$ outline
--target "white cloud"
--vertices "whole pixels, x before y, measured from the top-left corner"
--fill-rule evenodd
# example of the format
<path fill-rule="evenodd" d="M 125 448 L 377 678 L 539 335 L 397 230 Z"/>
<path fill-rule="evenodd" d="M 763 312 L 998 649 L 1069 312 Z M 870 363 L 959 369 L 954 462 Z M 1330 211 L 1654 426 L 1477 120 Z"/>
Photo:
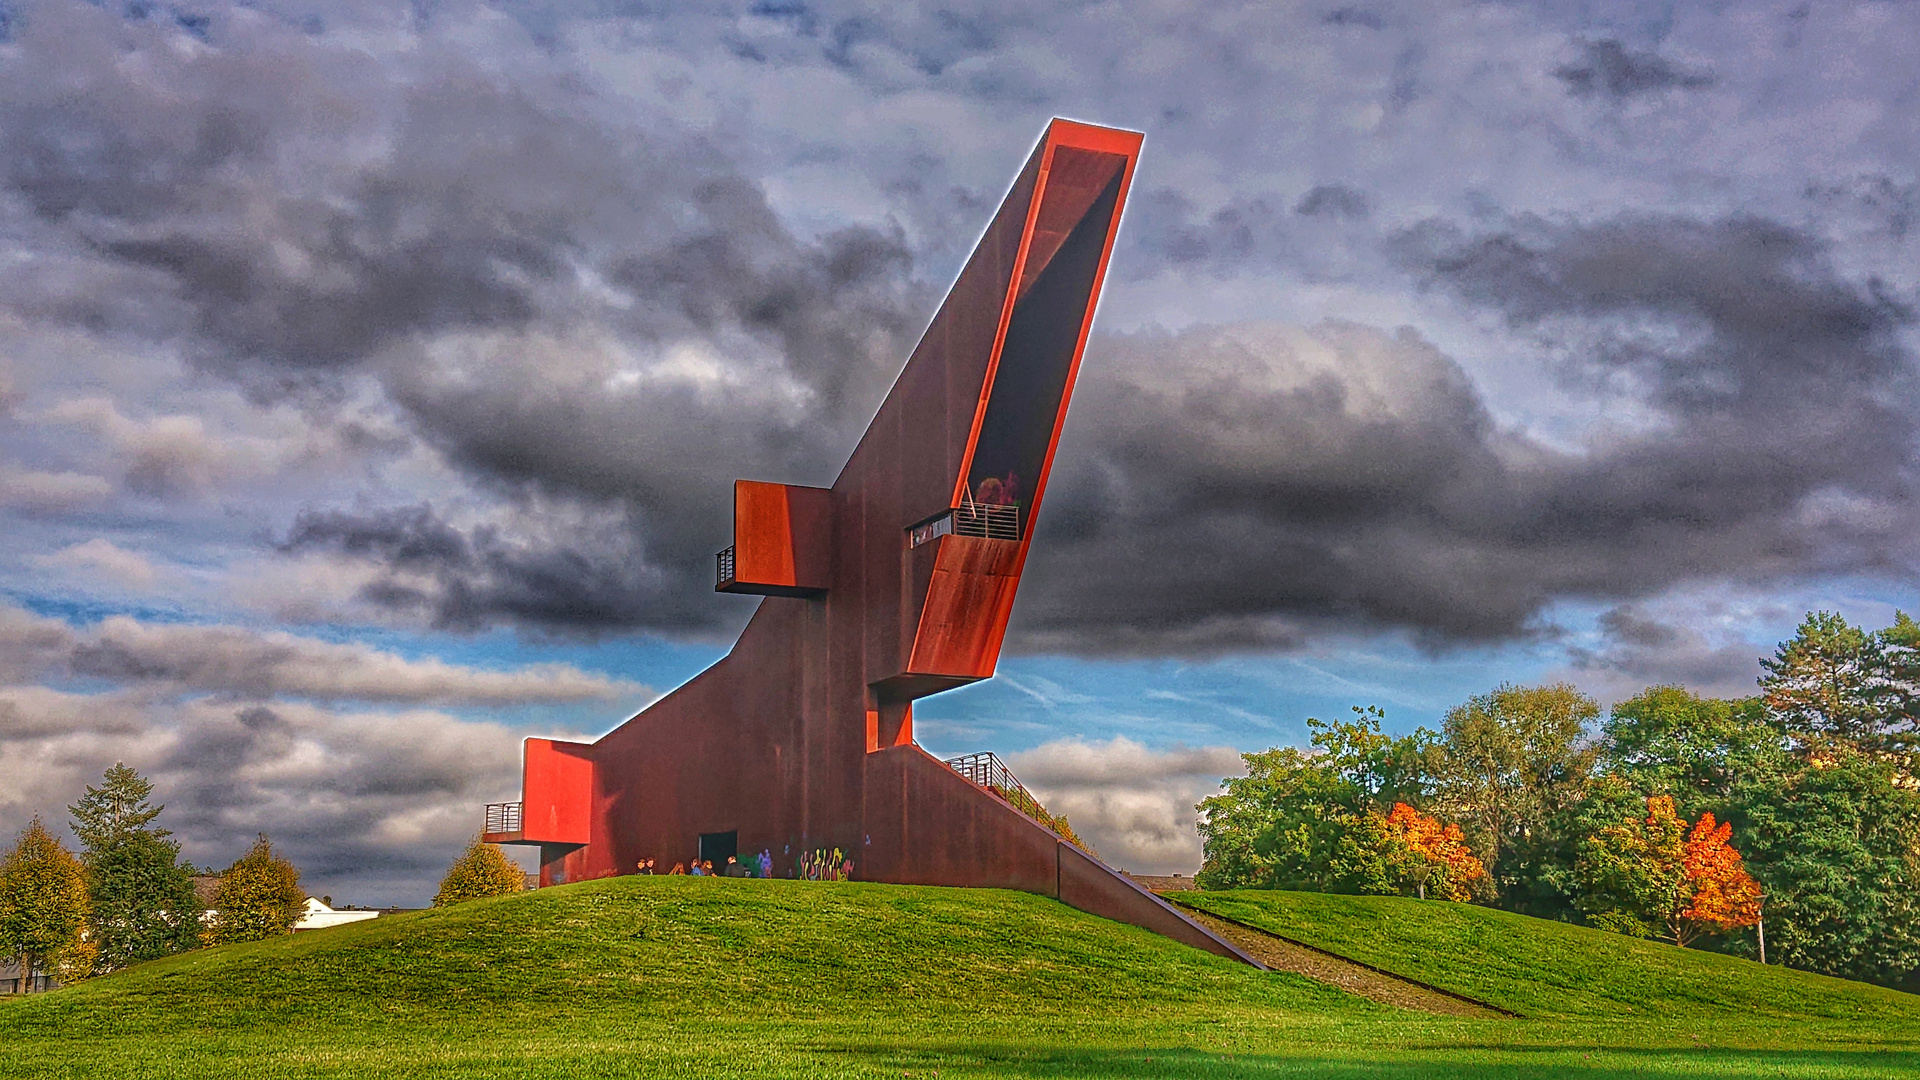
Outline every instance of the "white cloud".
<path fill-rule="evenodd" d="M 159 574 L 152 562 L 142 554 L 121 548 L 105 538 L 96 538 L 64 548 L 50 555 L 32 556 L 30 561 L 39 566 L 48 568 L 77 570 L 88 576 L 103 578 L 115 584 L 141 589 L 152 587 Z"/>
<path fill-rule="evenodd" d="M 1192 873 L 1199 868 L 1203 851 L 1196 829 L 1198 800 L 1217 791 L 1221 778 L 1245 773 L 1239 752 L 1227 746 L 1152 748 L 1123 736 L 1103 741 L 1060 739 L 1008 757 L 1009 766 L 1052 813 L 1063 815 L 1104 860 L 1118 868 L 1141 873 Z"/>
<path fill-rule="evenodd" d="M 410 659 L 360 643 L 333 643 L 280 631 L 264 631 L 234 626 L 144 622 L 127 616 L 112 616 L 84 630 L 0 604 L 0 673 L 49 679 L 71 675 L 108 681 L 143 693 L 179 696 L 205 694 L 262 702 L 284 697 L 341 702 L 375 702 L 497 708 L 544 703 L 651 698 L 647 687 L 558 663 L 541 663 L 501 671 L 451 664 L 433 657 Z"/>
<path fill-rule="evenodd" d="M 103 477 L 72 471 L 49 471 L 9 467 L 0 473 L 0 506 L 15 506 L 35 510 L 66 511 L 102 500 L 113 492 L 113 485 Z"/>
<path fill-rule="evenodd" d="M 126 416 L 114 401 L 98 396 L 63 400 L 42 413 L 41 420 L 68 425 L 101 437 L 123 470 L 126 485 L 135 492 L 151 495 L 205 494 L 239 482 L 278 473 L 310 449 L 305 431 L 294 431 L 283 437 L 263 437 L 210 429 L 205 416 L 190 414 L 165 414 L 139 419 Z"/>

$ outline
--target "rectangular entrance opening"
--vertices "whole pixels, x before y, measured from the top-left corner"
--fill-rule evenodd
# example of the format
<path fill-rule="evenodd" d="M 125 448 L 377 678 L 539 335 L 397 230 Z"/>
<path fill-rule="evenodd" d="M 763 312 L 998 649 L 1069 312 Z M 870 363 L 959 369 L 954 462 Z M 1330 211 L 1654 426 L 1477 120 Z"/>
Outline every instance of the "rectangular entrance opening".
<path fill-rule="evenodd" d="M 728 859 L 737 856 L 738 846 L 737 830 L 731 831 L 701 834 L 699 838 L 699 859 L 703 862 L 712 862 L 717 873 L 724 868 Z"/>

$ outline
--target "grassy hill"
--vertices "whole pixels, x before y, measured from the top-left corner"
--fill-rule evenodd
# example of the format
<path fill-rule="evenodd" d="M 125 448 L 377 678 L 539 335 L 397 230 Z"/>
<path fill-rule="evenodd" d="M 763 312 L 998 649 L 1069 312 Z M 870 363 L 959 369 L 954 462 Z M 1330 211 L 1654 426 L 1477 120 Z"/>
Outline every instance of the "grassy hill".
<path fill-rule="evenodd" d="M 172 958 L 45 996 L 0 1001 L 0 1076 L 218 1077 L 223 1076 L 571 1077 L 681 1075 L 1033 1077 L 1425 1076 L 1680 1076 L 1854 1077 L 1920 1075 L 1920 998 L 1691 953 L 1454 905 L 1290 894 L 1198 894 L 1217 911 L 1526 1013 L 1522 1020 L 1452 1020 L 1380 1006 L 1293 975 L 1262 973 L 1027 894 L 861 884 L 638 877 L 586 883 Z M 1482 960 L 1440 959 L 1466 950 Z"/>
<path fill-rule="evenodd" d="M 1533 1018 L 1552 1017 L 1622 1020 L 1705 1017 L 1746 1022 L 1920 1023 L 1920 996 L 1697 950 L 1687 949 L 1471 905 L 1408 899 L 1247 890 L 1234 892 L 1181 894 L 1180 899 L 1189 905 Z"/>

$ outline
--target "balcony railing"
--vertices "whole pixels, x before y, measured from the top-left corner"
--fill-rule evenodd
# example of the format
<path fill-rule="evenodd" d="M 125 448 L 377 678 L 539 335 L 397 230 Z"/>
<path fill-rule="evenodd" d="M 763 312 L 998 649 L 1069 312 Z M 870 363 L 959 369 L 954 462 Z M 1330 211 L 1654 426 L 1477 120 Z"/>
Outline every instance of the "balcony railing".
<path fill-rule="evenodd" d="M 722 588 L 733 583 L 735 579 L 735 547 L 730 546 L 716 554 L 716 588 Z"/>
<path fill-rule="evenodd" d="M 1025 794 L 1026 790 L 998 756 L 991 752 L 982 752 L 946 759 L 944 763 L 974 784 L 989 789 L 1015 790 Z"/>
<path fill-rule="evenodd" d="M 1020 537 L 1019 505 L 1014 504 L 994 505 L 974 503 L 953 510 L 954 532 L 958 535 L 1017 541 Z"/>
<path fill-rule="evenodd" d="M 964 778 L 1006 802 L 1061 837 L 1087 850 L 1092 851 L 1073 831 L 1067 820 L 1048 811 L 994 753 L 981 752 L 948 759 L 944 763 Z"/>
<path fill-rule="evenodd" d="M 908 529 L 910 547 L 916 547 L 948 534 L 1016 541 L 1020 539 L 1019 507 L 1013 504 L 995 505 L 975 503 L 955 509 Z"/>
<path fill-rule="evenodd" d="M 519 802 L 487 804 L 485 811 L 485 825 L 484 832 L 488 834 L 519 833 L 523 831 L 523 803 Z"/>

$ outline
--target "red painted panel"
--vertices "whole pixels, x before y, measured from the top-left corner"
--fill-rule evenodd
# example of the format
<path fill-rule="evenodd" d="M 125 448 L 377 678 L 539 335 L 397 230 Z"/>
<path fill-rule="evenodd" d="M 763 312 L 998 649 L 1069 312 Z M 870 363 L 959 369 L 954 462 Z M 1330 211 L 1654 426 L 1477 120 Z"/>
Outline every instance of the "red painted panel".
<path fill-rule="evenodd" d="M 734 515 L 734 580 L 719 587 L 719 591 L 768 595 L 801 596 L 825 592 L 831 576 L 832 492 L 826 489 L 742 480 L 735 482 Z"/>
<path fill-rule="evenodd" d="M 1058 145 L 1049 161 L 1046 171 L 1042 204 L 1035 218 L 1031 249 L 1023 267 L 1017 299 L 1024 296 L 1047 267 L 1055 254 L 1110 182 L 1125 169 L 1128 159 L 1125 155 Z"/>
<path fill-rule="evenodd" d="M 523 779 L 523 839 L 528 842 L 583 844 L 589 842 L 591 830 L 591 797 L 593 781 L 593 745 L 529 737 L 524 744 Z"/>
<path fill-rule="evenodd" d="M 908 668 L 915 674 L 949 675 L 977 679 L 991 677 L 1018 585 L 1016 569 L 1020 545 L 1014 541 L 950 535 L 940 538 L 937 558 Z"/>

